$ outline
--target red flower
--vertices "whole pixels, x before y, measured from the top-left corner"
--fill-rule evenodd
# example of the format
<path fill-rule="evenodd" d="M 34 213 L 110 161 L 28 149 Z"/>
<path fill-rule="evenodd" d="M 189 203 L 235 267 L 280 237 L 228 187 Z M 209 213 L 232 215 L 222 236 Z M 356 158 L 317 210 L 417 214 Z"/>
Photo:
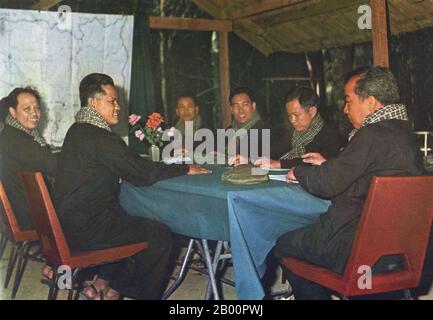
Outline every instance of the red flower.
<path fill-rule="evenodd" d="M 146 126 L 152 129 L 152 130 L 156 130 L 164 121 L 163 117 L 158 113 L 152 113 L 149 117 L 148 115 L 148 120 L 146 124 Z"/>

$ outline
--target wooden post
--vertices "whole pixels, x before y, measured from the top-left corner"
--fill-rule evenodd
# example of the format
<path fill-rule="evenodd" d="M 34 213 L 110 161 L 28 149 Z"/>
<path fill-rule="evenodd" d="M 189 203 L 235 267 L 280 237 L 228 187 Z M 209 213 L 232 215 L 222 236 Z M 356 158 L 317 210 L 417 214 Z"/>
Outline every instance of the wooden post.
<path fill-rule="evenodd" d="M 200 31 L 210 31 L 229 32 L 233 31 L 233 22 L 229 20 L 203 19 L 182 18 L 170 17 L 149 16 L 149 24 L 150 28 L 155 29 L 183 30 Z"/>
<path fill-rule="evenodd" d="M 163 17 L 149 16 L 149 24 L 150 28 L 155 29 L 189 30 L 200 31 L 214 31 L 218 32 L 219 50 L 220 80 L 220 86 L 222 117 L 222 123 L 224 128 L 228 127 L 231 123 L 232 116 L 231 115 L 229 99 L 230 91 L 229 51 L 228 38 L 228 32 L 233 32 L 233 22 L 229 20 L 201 19 L 180 18 L 168 17 Z"/>
<path fill-rule="evenodd" d="M 372 33 L 373 55 L 373 64 L 389 68 L 388 38 L 387 6 L 387 0 L 371 0 L 372 18 Z"/>
<path fill-rule="evenodd" d="M 224 128 L 228 127 L 231 123 L 232 119 L 232 115 L 231 115 L 229 98 L 230 92 L 229 52 L 228 39 L 228 32 L 219 32 L 218 38 L 219 40 L 219 54 L 220 76 L 220 85 L 221 99 L 222 119 Z"/>

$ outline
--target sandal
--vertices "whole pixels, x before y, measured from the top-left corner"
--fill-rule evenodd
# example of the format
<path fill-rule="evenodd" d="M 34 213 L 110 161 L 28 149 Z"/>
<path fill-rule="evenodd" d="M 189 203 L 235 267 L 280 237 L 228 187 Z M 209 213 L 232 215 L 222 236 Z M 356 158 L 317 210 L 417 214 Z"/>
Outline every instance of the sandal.
<path fill-rule="evenodd" d="M 104 301 L 105 300 L 123 300 L 124 296 L 118 292 L 111 288 L 109 288 L 108 291 L 103 294 Z M 106 299 L 110 296 L 109 295 L 110 292 L 116 292 L 111 294 L 111 298 L 115 297 L 115 299 Z"/>
<path fill-rule="evenodd" d="M 54 274 L 53 270 L 50 265 L 46 265 L 42 268 L 41 272 L 41 276 L 42 276 L 41 280 L 40 280 L 42 284 L 48 285 L 50 287 L 54 284 L 53 277 L 54 279 Z"/>
<path fill-rule="evenodd" d="M 79 294 L 79 300 L 104 300 L 104 295 L 102 290 L 98 290 L 94 284 L 90 284 L 82 290 Z M 90 290 L 92 293 L 90 296 L 88 293 Z M 100 297 L 99 298 L 99 299 L 96 298 Z"/>

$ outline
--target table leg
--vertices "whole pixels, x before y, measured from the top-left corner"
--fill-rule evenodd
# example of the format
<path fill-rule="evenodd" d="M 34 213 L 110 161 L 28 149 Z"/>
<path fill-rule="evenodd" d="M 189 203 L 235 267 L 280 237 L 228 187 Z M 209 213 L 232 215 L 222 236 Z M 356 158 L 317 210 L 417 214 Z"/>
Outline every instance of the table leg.
<path fill-rule="evenodd" d="M 210 284 L 212 288 L 212 292 L 213 294 L 214 300 L 220 300 L 217 287 L 215 278 L 215 274 L 212 263 L 209 250 L 207 240 L 202 238 L 201 242 L 203 247 L 203 253 L 205 258 L 205 262 L 207 267 L 210 281 Z"/>
<path fill-rule="evenodd" d="M 219 256 L 219 260 L 222 261 L 220 268 L 223 269 L 228 259 L 232 259 L 232 255 L 230 251 L 229 244 L 229 242 L 227 241 L 223 241 L 223 243 L 224 253 Z M 230 285 L 234 286 L 234 283 Z"/>
<path fill-rule="evenodd" d="M 184 281 L 188 268 L 187 266 L 193 252 L 194 239 L 190 238 L 188 245 L 187 250 L 183 259 L 180 271 L 173 284 L 165 291 L 163 295 L 162 300 L 165 300 L 169 298 L 182 283 Z"/>
<path fill-rule="evenodd" d="M 188 270 L 188 264 L 194 252 L 194 243 L 196 244 L 198 249 L 205 261 L 207 271 L 209 279 L 205 295 L 205 299 L 208 300 L 213 296 L 215 300 L 219 300 L 220 298 L 218 291 L 216 280 L 216 273 L 220 261 L 231 258 L 231 254 L 221 254 L 223 246 L 223 244 L 226 252 L 227 250 L 226 243 L 223 241 L 218 241 L 214 257 L 212 259 L 208 245 L 207 240 L 203 239 L 199 240 L 195 240 L 191 238 L 189 241 L 186 253 L 182 260 L 181 268 L 174 282 L 164 293 L 162 299 L 165 300 L 169 298 L 177 289 L 181 285 L 185 278 Z"/>
<path fill-rule="evenodd" d="M 215 277 L 217 271 L 218 263 L 220 259 L 221 252 L 223 241 L 218 241 L 217 244 L 214 255 L 214 258 L 212 264 L 212 270 Z M 209 300 L 211 296 L 212 292 L 212 285 L 209 279 L 206 291 L 205 300 Z"/>

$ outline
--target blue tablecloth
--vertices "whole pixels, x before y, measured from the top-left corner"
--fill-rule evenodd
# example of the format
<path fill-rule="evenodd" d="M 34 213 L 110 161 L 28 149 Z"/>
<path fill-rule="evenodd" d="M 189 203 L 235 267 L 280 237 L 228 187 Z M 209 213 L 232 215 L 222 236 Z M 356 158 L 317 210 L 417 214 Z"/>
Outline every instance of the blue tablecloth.
<path fill-rule="evenodd" d="M 241 300 L 252 300 L 263 299 L 265 293 L 260 280 L 263 276 L 266 270 L 265 260 L 269 252 L 274 246 L 278 237 L 287 232 L 313 223 L 321 213 L 325 212 L 329 206 L 330 202 L 317 198 L 303 190 L 299 185 L 287 185 L 285 187 L 255 191 L 247 191 L 229 192 L 228 197 L 230 232 L 232 255 L 235 277 L 237 298 Z"/>
<path fill-rule="evenodd" d="M 143 187 L 136 187 L 126 182 L 122 184 L 120 199 L 121 204 L 129 214 L 148 218 L 163 222 L 174 232 L 191 237 L 212 240 L 231 240 L 237 295 L 238 299 L 263 299 L 263 289 L 260 282 L 260 278 L 264 271 L 264 258 L 275 243 L 276 238 L 286 231 L 301 227 L 314 221 L 320 213 L 326 211 L 329 202 L 314 197 L 307 193 L 300 187 L 296 185 L 289 185 L 284 182 L 275 181 L 251 186 L 236 186 L 222 183 L 220 179 L 221 173 L 225 170 L 223 166 L 212 166 L 213 173 L 209 175 L 183 176 L 161 181 L 151 186 Z"/>
<path fill-rule="evenodd" d="M 136 187 L 126 182 L 122 184 L 120 199 L 121 204 L 130 215 L 141 216 L 163 222 L 170 227 L 172 231 L 186 236 L 212 240 L 230 240 L 227 200 L 228 193 L 232 191 L 249 190 L 254 190 L 266 188 L 281 188 L 286 183 L 276 181 L 252 186 L 235 186 L 222 183 L 220 177 L 225 170 L 224 166 L 209 166 L 213 173 L 208 175 L 182 176 L 161 181 L 147 187 Z"/>

